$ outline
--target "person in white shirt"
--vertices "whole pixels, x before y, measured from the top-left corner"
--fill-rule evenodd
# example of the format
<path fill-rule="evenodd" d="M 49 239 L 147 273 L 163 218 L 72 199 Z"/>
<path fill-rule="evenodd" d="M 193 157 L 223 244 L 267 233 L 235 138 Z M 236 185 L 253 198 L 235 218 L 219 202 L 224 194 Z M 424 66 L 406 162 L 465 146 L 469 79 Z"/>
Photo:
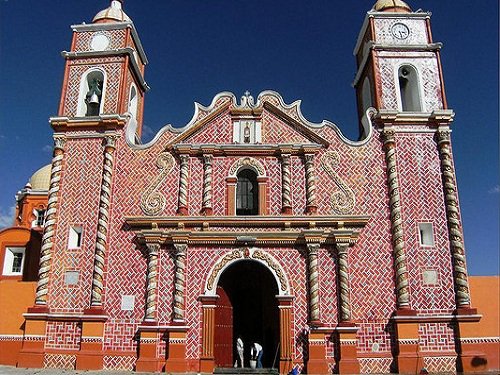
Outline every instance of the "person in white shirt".
<path fill-rule="evenodd" d="M 237 351 L 240 361 L 240 367 L 243 368 L 244 366 L 244 344 L 241 338 L 242 337 L 238 337 L 236 343 Z"/>
<path fill-rule="evenodd" d="M 262 363 L 261 361 L 263 352 L 263 348 L 260 344 L 256 343 L 253 343 L 253 345 L 251 348 L 251 356 L 252 358 L 257 360 L 257 368 L 262 368 Z"/>

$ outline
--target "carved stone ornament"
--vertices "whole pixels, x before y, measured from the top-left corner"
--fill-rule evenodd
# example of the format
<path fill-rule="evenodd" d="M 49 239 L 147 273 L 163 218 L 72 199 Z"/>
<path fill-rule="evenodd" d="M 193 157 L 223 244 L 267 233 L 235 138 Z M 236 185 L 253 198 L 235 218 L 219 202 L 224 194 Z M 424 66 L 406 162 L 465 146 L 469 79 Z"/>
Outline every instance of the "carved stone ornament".
<path fill-rule="evenodd" d="M 229 173 L 230 176 L 236 176 L 236 174 L 241 167 L 250 167 L 254 169 L 258 174 L 259 177 L 262 177 L 266 175 L 264 165 L 256 159 L 251 157 L 245 157 L 238 159 L 231 167 Z"/>
<path fill-rule="evenodd" d="M 165 209 L 166 199 L 164 195 L 157 190 L 172 169 L 175 163 L 173 156 L 167 152 L 163 152 L 157 157 L 156 165 L 159 170 L 158 176 L 154 181 L 144 192 L 141 199 L 141 208 L 144 213 L 149 216 L 158 216 Z"/>
<path fill-rule="evenodd" d="M 209 275 L 207 283 L 207 291 L 213 291 L 216 287 L 216 281 L 225 268 L 231 263 L 243 259 L 253 259 L 265 265 L 272 271 L 279 281 L 278 287 L 285 295 L 288 290 L 288 282 L 284 272 L 281 267 L 271 255 L 262 250 L 244 247 L 246 248 L 236 249 L 223 256 L 216 264 Z"/>
<path fill-rule="evenodd" d="M 344 215 L 352 213 L 356 202 L 355 195 L 352 189 L 339 177 L 338 173 L 334 170 L 340 163 L 340 157 L 338 153 L 334 151 L 329 151 L 321 158 L 321 165 L 323 169 L 335 183 L 339 190 L 332 193 L 331 202 L 332 211 L 337 214 L 342 214 Z"/>

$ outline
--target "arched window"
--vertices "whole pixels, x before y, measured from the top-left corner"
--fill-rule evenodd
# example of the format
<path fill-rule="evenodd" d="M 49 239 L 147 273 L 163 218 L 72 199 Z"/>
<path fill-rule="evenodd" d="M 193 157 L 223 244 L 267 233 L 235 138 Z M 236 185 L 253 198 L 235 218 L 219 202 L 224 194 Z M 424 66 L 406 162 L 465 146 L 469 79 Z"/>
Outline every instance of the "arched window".
<path fill-rule="evenodd" d="M 130 89 L 130 91 L 128 109 L 133 119 L 137 120 L 138 100 L 137 90 L 135 86 L 133 84 Z"/>
<path fill-rule="evenodd" d="M 400 93 L 401 103 L 401 107 L 402 111 L 422 111 L 421 104 L 419 88 L 418 77 L 416 69 L 412 66 L 408 65 L 400 66 L 398 73 Z"/>
<path fill-rule="evenodd" d="M 363 113 L 367 109 L 372 106 L 372 102 L 371 85 L 369 77 L 365 77 L 362 87 L 362 105 Z"/>
<path fill-rule="evenodd" d="M 95 69 L 88 72 L 82 77 L 78 107 L 77 112 L 77 116 L 81 117 L 86 116 L 97 116 L 102 112 L 103 102 L 103 93 L 105 80 L 104 73 L 100 70 Z"/>
<path fill-rule="evenodd" d="M 259 204 L 258 199 L 259 193 L 258 189 L 257 174 L 252 170 L 248 169 L 244 169 L 237 174 L 236 200 L 236 215 L 258 215 L 259 209 Z"/>

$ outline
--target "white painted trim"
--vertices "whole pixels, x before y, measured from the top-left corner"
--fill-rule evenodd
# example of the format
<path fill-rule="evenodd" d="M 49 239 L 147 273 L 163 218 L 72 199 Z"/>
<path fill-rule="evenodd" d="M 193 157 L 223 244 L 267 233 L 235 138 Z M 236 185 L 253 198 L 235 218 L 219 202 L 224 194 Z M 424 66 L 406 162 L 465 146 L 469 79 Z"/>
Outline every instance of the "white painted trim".
<path fill-rule="evenodd" d="M 270 254 L 266 252 L 266 253 L 273 262 L 279 269 L 280 273 L 283 275 L 286 285 L 283 286 L 275 271 L 271 268 L 262 260 L 253 258 L 252 256 L 256 249 L 263 251 L 262 249 L 253 247 L 248 249 L 250 253 L 249 257 L 244 257 L 232 260 L 225 264 L 223 267 L 216 271 L 223 259 L 228 253 L 223 254 L 214 264 L 206 275 L 206 278 L 204 290 L 204 296 L 216 296 L 216 290 L 221 276 L 227 268 L 239 262 L 246 261 L 250 261 L 259 263 L 268 269 L 274 277 L 278 291 L 278 296 L 290 296 L 290 284 L 284 269 L 278 261 Z M 208 284 L 209 278 L 214 272 L 217 272 L 213 285 L 213 289 L 210 289 Z"/>
<path fill-rule="evenodd" d="M 271 90 L 267 90 L 260 93 L 255 103 L 250 107 L 254 108 L 262 106 L 262 96 L 272 96 L 278 100 L 279 106 L 287 110 L 295 110 L 298 117 L 298 121 L 304 125 L 314 130 L 323 128 L 327 126 L 333 129 L 342 142 L 353 147 L 357 147 L 365 145 L 371 137 L 373 131 L 370 131 L 367 137 L 359 141 L 354 141 L 345 137 L 337 125 L 325 119 L 320 123 L 314 123 L 307 120 L 301 112 L 301 101 L 299 100 L 287 105 L 280 94 Z M 194 103 L 195 109 L 194 113 L 188 124 L 181 128 L 174 127 L 170 124 L 163 126 L 151 141 L 145 144 L 135 144 L 131 143 L 127 140 L 128 145 L 132 148 L 138 150 L 143 150 L 152 147 L 164 133 L 171 133 L 175 135 L 179 135 L 195 125 L 198 121 L 199 116 L 201 112 L 210 112 L 214 110 L 218 101 L 226 97 L 232 103 L 234 108 L 245 108 L 241 105 L 238 105 L 236 97 L 233 93 L 225 91 L 217 94 L 213 99 L 209 106 L 204 106 L 196 102 Z M 365 121 L 371 124 L 371 117 L 367 117 Z M 371 112 L 369 109 L 366 113 Z"/>

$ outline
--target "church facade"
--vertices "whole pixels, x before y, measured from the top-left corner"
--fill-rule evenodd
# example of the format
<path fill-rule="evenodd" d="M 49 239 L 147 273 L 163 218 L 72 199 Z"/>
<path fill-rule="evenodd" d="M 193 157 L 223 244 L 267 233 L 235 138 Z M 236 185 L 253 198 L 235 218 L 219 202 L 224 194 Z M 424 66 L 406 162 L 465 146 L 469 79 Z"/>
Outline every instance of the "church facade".
<path fill-rule="evenodd" d="M 474 371 L 473 359 L 485 359 L 480 349 L 492 343 L 463 338 L 468 326 L 482 318 L 471 304 L 450 136 L 454 113 L 447 105 L 440 59 L 440 44 L 432 40 L 429 12 L 414 12 L 402 1 L 378 1 L 366 16 L 356 46 L 357 74 L 355 79 L 361 135 L 358 141 L 347 140 L 335 125 L 327 121 L 315 125 L 302 116 L 299 103 L 287 104 L 277 92 L 265 91 L 254 98 L 248 93 L 239 99 L 229 92 L 216 95 L 209 106 L 198 105 L 191 122 L 182 128 L 164 127 L 149 144 L 140 144 L 144 97 L 149 85 L 143 80 L 147 59 L 136 29 L 118 1 L 112 0 L 110 7 L 98 13 L 92 23 L 72 26 L 73 36 L 70 52 L 63 52 L 66 64 L 58 116 L 49 119 L 54 130 L 54 147 L 34 306 L 27 308 L 18 365 L 22 367 L 46 367 L 212 373 L 216 367 L 233 367 L 237 358 L 235 343 L 239 336 L 245 344 L 245 367 L 254 341 L 263 345 L 263 365 L 287 374 L 296 364 L 306 373 L 418 373 L 422 368 L 437 371 Z"/>

